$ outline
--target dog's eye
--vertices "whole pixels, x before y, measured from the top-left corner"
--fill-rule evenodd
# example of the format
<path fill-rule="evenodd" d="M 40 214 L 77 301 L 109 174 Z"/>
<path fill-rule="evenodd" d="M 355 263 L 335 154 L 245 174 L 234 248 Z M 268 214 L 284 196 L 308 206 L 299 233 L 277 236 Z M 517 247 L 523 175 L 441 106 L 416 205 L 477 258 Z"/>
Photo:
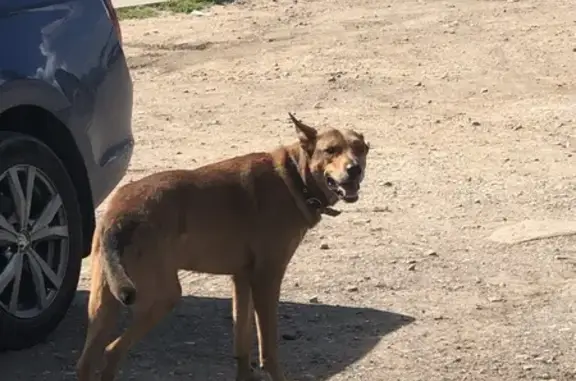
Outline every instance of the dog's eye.
<path fill-rule="evenodd" d="M 331 146 L 324 149 L 324 152 L 329 155 L 333 155 L 337 153 L 338 151 L 338 147 L 334 146 Z"/>

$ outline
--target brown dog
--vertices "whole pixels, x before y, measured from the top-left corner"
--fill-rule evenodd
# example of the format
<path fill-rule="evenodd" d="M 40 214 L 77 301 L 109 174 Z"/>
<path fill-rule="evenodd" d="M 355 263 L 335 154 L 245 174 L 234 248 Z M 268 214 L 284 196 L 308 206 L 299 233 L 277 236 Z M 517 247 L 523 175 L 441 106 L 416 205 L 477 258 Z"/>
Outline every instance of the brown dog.
<path fill-rule="evenodd" d="M 267 153 L 255 153 L 233 158 L 192 170 L 175 170 L 156 173 L 121 187 L 112 197 L 95 233 L 92 251 L 92 280 L 88 311 L 89 323 L 85 345 L 78 366 L 79 381 L 96 380 L 95 372 L 103 356 L 105 361 L 100 381 L 112 381 L 123 358 L 131 346 L 140 339 L 173 308 L 181 296 L 181 288 L 177 273 L 179 269 L 206 273 L 232 275 L 233 283 L 234 356 L 237 362 L 237 381 L 266 379 L 285 381 L 277 354 L 277 309 L 282 281 L 288 263 L 307 231 L 319 222 L 322 214 L 339 214 L 330 207 L 340 199 L 349 202 L 357 202 L 359 186 L 364 176 L 368 146 L 362 134 L 351 130 L 342 131 L 333 129 L 320 133 L 289 115 L 298 132 L 299 142 Z M 121 303 L 133 308 L 133 321 L 121 336 L 110 343 Z M 251 369 L 250 357 L 252 317 L 255 311 L 257 323 L 261 376 Z"/>

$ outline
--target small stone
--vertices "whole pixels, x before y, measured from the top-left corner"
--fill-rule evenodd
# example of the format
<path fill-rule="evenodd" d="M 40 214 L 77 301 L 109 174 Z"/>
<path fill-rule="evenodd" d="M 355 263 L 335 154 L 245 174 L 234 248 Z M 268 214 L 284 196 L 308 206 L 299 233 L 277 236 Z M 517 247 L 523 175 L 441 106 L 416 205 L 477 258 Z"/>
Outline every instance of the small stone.
<path fill-rule="evenodd" d="M 534 366 L 529 364 L 528 365 L 524 365 L 523 368 L 523 370 L 530 370 L 534 369 Z"/>
<path fill-rule="evenodd" d="M 386 212 L 391 212 L 390 208 L 388 206 L 382 207 L 378 206 L 373 208 L 373 212 L 379 213 Z"/>
<path fill-rule="evenodd" d="M 347 291 L 350 292 L 358 292 L 359 290 L 359 288 L 355 286 L 351 286 L 347 288 Z"/>
<path fill-rule="evenodd" d="M 481 93 L 487 93 L 489 90 L 487 88 L 483 88 L 482 90 L 481 88 Z"/>
<path fill-rule="evenodd" d="M 294 284 L 295 289 L 296 288 L 300 287 L 299 283 L 297 282 L 295 283 Z"/>
<path fill-rule="evenodd" d="M 408 268 L 409 271 L 415 271 L 416 267 L 416 263 L 413 263 L 409 265 Z"/>
<path fill-rule="evenodd" d="M 322 106 L 320 102 L 316 102 L 313 106 L 314 109 L 321 109 L 322 107 Z"/>
<path fill-rule="evenodd" d="M 383 186 L 388 187 L 392 187 L 393 185 L 393 183 L 389 181 L 387 181 L 383 183 Z"/>
<path fill-rule="evenodd" d="M 481 124 L 481 123 L 477 121 L 473 121 L 472 124 L 472 126 L 480 126 Z"/>
<path fill-rule="evenodd" d="M 60 353 L 53 353 L 52 355 L 57 359 L 61 360 L 65 360 L 66 358 L 66 356 Z"/>
<path fill-rule="evenodd" d="M 177 151 L 176 154 L 176 155 L 180 155 L 183 153 L 181 151 Z"/>
<path fill-rule="evenodd" d="M 556 258 L 554 259 L 559 260 L 568 260 L 569 258 L 570 257 L 558 255 L 554 257 Z"/>
<path fill-rule="evenodd" d="M 574 47 L 573 49 L 572 47 L 572 52 L 576 52 L 576 47 Z"/>
<path fill-rule="evenodd" d="M 315 297 L 310 298 L 309 301 L 310 303 L 314 304 L 318 304 L 319 302 L 319 298 L 315 296 Z"/>
<path fill-rule="evenodd" d="M 418 81 L 420 82 L 418 82 L 414 85 L 417 87 L 421 87 L 423 85 L 422 82 Z"/>
<path fill-rule="evenodd" d="M 399 107 L 399 105 L 397 104 L 393 104 L 391 107 L 391 108 L 396 109 L 400 108 Z"/>
<path fill-rule="evenodd" d="M 297 335 L 292 333 L 285 333 L 281 335 L 284 340 L 292 341 L 297 339 Z"/>
<path fill-rule="evenodd" d="M 491 303 L 495 303 L 502 302 L 505 300 L 501 297 L 492 297 L 488 299 Z"/>
<path fill-rule="evenodd" d="M 327 243 L 323 243 L 320 245 L 320 249 L 323 250 L 328 250 L 330 248 L 328 244 Z"/>
<path fill-rule="evenodd" d="M 437 252 L 433 250 L 430 250 L 426 252 L 426 256 L 432 256 L 437 257 L 438 255 L 438 253 Z"/>
<path fill-rule="evenodd" d="M 376 288 L 383 289 L 387 289 L 391 287 L 388 287 L 388 285 L 382 282 L 378 282 L 375 286 Z"/>
<path fill-rule="evenodd" d="M 407 263 L 408 264 L 414 264 L 418 262 L 414 259 L 410 259 L 412 260 L 408 260 Z"/>

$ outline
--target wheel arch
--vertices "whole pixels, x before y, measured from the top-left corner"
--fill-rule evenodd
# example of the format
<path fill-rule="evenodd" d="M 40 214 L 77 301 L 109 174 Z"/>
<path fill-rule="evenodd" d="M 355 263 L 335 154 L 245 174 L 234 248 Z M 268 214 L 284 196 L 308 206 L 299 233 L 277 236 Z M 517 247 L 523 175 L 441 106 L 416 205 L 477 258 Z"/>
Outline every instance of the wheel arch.
<path fill-rule="evenodd" d="M 74 184 L 79 199 L 83 225 L 83 257 L 89 256 L 91 241 L 95 223 L 94 208 L 89 178 L 83 159 L 73 135 L 63 122 L 52 113 L 43 107 L 32 105 L 19 105 L 7 109 L 0 112 L 0 131 L 9 131 L 24 134 L 35 138 L 48 146 L 61 160 Z"/>

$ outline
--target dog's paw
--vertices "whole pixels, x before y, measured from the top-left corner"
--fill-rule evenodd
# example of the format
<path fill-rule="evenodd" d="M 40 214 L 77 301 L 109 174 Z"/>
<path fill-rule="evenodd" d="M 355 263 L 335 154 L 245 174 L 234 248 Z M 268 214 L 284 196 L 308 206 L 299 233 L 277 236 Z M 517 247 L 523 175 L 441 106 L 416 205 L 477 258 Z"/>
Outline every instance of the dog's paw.
<path fill-rule="evenodd" d="M 263 370 L 257 370 L 256 373 L 258 378 L 256 379 L 259 381 L 274 381 L 271 376 L 267 371 Z"/>
<path fill-rule="evenodd" d="M 274 381 L 269 373 L 264 370 L 260 369 L 253 369 L 251 373 L 248 377 L 238 377 L 237 376 L 236 381 Z"/>

